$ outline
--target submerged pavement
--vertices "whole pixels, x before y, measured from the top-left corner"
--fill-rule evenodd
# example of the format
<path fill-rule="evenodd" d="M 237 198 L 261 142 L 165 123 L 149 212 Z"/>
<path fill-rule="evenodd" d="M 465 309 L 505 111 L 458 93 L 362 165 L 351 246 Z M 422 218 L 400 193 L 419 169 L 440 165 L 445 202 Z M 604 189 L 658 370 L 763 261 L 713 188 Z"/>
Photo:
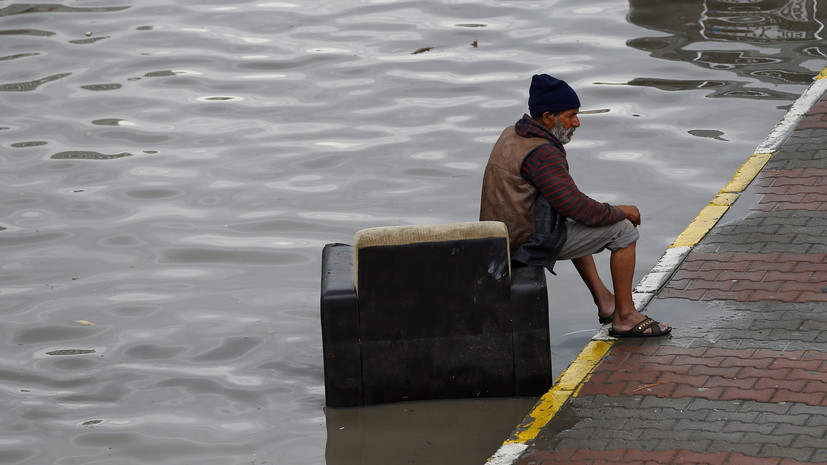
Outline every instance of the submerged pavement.
<path fill-rule="evenodd" d="M 827 463 L 827 78 L 826 68 L 738 173 L 692 223 L 635 291 L 639 306 L 647 306 L 647 314 L 675 326 L 671 337 L 615 340 L 607 337 L 604 327 L 490 460 L 491 465 L 614 464 L 649 464 L 782 465 Z"/>

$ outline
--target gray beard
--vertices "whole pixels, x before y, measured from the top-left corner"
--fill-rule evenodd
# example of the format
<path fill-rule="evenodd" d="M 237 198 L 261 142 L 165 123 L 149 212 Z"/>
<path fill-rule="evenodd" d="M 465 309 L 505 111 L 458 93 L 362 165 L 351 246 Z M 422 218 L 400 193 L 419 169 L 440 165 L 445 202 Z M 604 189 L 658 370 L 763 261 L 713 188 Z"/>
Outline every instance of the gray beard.
<path fill-rule="evenodd" d="M 576 128 L 574 127 L 567 130 L 564 127 L 560 122 L 555 120 L 555 124 L 551 130 L 552 135 L 556 137 L 561 144 L 566 144 L 570 141 L 573 134 Z"/>

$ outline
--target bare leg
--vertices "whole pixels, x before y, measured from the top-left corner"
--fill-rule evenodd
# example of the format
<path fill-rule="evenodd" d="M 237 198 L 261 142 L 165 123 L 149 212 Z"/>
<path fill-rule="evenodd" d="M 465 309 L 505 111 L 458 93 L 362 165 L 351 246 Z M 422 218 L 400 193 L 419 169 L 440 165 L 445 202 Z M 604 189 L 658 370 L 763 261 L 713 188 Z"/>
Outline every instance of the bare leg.
<path fill-rule="evenodd" d="M 608 317 L 614 313 L 615 307 L 615 297 L 603 283 L 597 271 L 592 255 L 582 257 L 571 260 L 586 285 L 591 294 L 598 309 L 598 313 L 600 317 Z"/>
<path fill-rule="evenodd" d="M 629 330 L 646 317 L 635 309 L 632 297 L 632 287 L 636 256 L 636 242 L 627 247 L 611 253 L 610 263 L 615 299 L 615 316 L 613 324 L 613 328 L 618 331 Z M 668 325 L 660 322 L 659 328 L 665 331 Z M 652 332 L 653 328 L 648 328 L 645 332 Z"/>

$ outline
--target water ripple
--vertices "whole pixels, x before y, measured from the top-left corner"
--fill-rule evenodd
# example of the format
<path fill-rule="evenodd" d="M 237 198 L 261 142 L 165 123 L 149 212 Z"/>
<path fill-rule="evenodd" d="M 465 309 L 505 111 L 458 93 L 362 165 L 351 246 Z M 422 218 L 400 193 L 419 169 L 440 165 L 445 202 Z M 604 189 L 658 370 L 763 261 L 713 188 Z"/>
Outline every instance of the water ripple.
<path fill-rule="evenodd" d="M 0 84 L 0 92 L 26 92 L 33 91 L 42 85 L 71 75 L 71 73 L 59 73 L 39 79 L 31 81 L 5 84 Z M 4 31 L 0 31 L 1 35 Z"/>

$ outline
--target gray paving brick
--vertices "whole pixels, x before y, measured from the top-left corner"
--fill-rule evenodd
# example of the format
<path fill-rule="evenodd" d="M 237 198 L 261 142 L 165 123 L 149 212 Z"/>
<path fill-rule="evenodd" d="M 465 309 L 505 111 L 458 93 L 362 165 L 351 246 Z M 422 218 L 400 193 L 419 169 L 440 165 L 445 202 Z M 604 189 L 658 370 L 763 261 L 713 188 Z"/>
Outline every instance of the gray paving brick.
<path fill-rule="evenodd" d="M 760 253 L 787 252 L 797 253 L 804 254 L 808 253 L 810 246 L 809 244 L 798 244 L 776 243 L 765 243 L 761 248 Z M 725 249 L 723 246 L 721 250 Z"/>
<path fill-rule="evenodd" d="M 810 253 L 823 253 L 827 252 L 827 245 L 823 244 L 813 244 L 809 252 Z"/>
<path fill-rule="evenodd" d="M 725 425 L 725 422 L 711 422 L 705 421 L 708 415 L 704 412 L 696 412 L 704 416 L 695 415 L 700 418 L 689 418 L 678 421 L 675 429 L 680 430 L 698 430 L 708 432 L 720 433 Z"/>
<path fill-rule="evenodd" d="M 770 331 L 769 339 L 780 340 L 784 338 L 788 338 L 794 340 L 808 342 L 815 342 L 821 332 L 819 331 L 790 331 L 782 329 L 774 329 Z"/>
<path fill-rule="evenodd" d="M 663 440 L 672 441 L 676 444 L 681 443 L 681 444 L 690 442 L 693 431 L 687 430 L 680 430 L 678 429 L 666 430 L 653 429 L 645 434 L 646 438 L 652 440 L 657 440 L 658 443 Z M 665 448 L 661 448 L 661 450 L 669 450 L 670 446 Z"/>
<path fill-rule="evenodd" d="M 827 434 L 827 426 L 821 426 L 821 427 L 809 425 L 802 426 L 792 425 L 777 425 L 775 432 L 775 434 L 794 434 L 798 436 L 795 440 L 793 444 L 794 445 L 812 446 L 817 441 L 825 438 L 825 434 Z M 798 444 L 801 440 L 806 441 L 802 444 Z"/>
<path fill-rule="evenodd" d="M 755 320 L 751 322 L 749 329 L 753 331 L 758 330 L 773 330 L 775 329 L 789 331 L 795 331 L 803 328 L 806 320 L 800 319 L 788 319 L 784 320 L 778 319 L 779 320 L 771 319 L 761 319 L 759 320 Z M 813 330 L 817 330 L 816 328 L 812 328 Z"/>
<path fill-rule="evenodd" d="M 743 434 L 743 442 L 753 443 L 754 444 L 773 445 L 783 447 L 787 447 L 791 446 L 796 437 L 794 434 L 776 434 L 770 435 L 748 432 Z"/>
<path fill-rule="evenodd" d="M 660 410 L 662 417 L 676 418 L 674 415 L 678 414 L 689 407 L 693 402 L 704 399 L 681 398 L 677 399 L 670 399 L 669 405 L 665 407 L 663 400 L 657 397 L 651 396 L 643 396 L 639 405 L 639 409 L 650 410 Z"/>
<path fill-rule="evenodd" d="M 718 421 L 727 422 L 731 421 L 736 422 L 741 422 L 752 423 L 757 417 L 760 412 L 748 412 L 726 411 L 718 409 L 712 409 L 707 416 L 705 420 L 708 421 Z M 722 401 L 709 401 L 719 403 Z"/>
<path fill-rule="evenodd" d="M 809 318 L 802 320 L 800 329 L 804 330 L 821 331 L 819 332 L 827 331 L 827 321 L 819 319 Z"/>
<path fill-rule="evenodd" d="M 789 403 L 762 403 L 749 401 L 751 402 L 746 402 L 739 408 L 739 412 L 757 412 L 761 414 L 775 415 L 776 419 L 783 418 L 787 415 L 793 405 Z M 769 417 L 765 417 L 760 420 L 756 419 L 756 421 L 761 421 L 766 422 Z M 798 415 L 792 415 L 797 417 Z"/>
<path fill-rule="evenodd" d="M 750 422 L 732 421 L 727 421 L 722 431 L 729 433 L 737 432 L 746 433 L 769 434 L 778 428 L 778 425 L 772 424 L 758 424 Z"/>
<path fill-rule="evenodd" d="M 764 214 L 763 224 L 774 224 L 796 226 L 806 226 L 810 220 L 810 216 L 803 216 L 791 214 L 792 215 L 779 216 L 774 215 L 772 216 Z"/>
<path fill-rule="evenodd" d="M 802 414 L 811 416 L 809 423 L 815 425 L 827 425 L 827 407 L 812 406 L 801 404 L 792 404 L 789 409 L 789 414 L 794 415 L 798 415 Z"/>
<path fill-rule="evenodd" d="M 782 445 L 770 442 L 762 445 L 760 449 L 760 455 L 766 457 L 785 457 L 804 462 L 809 462 L 815 451 L 814 447 L 790 447 L 790 445 Z"/>
<path fill-rule="evenodd" d="M 806 415 L 802 414 L 800 415 L 778 414 L 769 412 L 762 412 L 755 421 L 759 424 L 792 425 L 805 425 L 811 415 Z"/>
<path fill-rule="evenodd" d="M 827 463 L 827 448 L 819 447 L 815 447 L 813 454 L 810 459 L 814 463 Z M 820 441 L 816 446 L 820 446 L 825 441 Z"/>

